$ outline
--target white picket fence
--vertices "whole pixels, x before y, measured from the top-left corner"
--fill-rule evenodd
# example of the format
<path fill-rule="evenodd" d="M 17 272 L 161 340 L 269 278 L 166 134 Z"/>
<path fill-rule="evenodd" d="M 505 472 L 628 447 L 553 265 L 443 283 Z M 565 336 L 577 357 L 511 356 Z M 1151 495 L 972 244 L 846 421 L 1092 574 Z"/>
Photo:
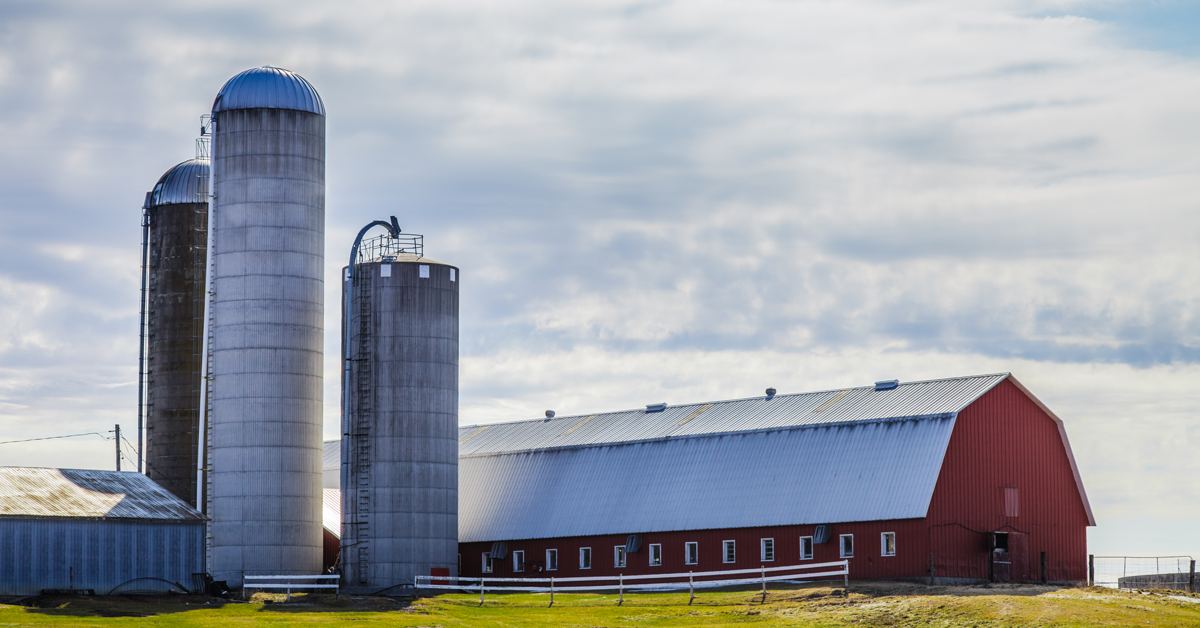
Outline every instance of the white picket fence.
<path fill-rule="evenodd" d="M 421 589 L 455 589 L 467 592 L 479 591 L 482 606 L 486 591 L 517 591 L 550 593 L 550 606 L 555 592 L 607 591 L 616 590 L 619 594 L 619 606 L 622 602 L 625 590 L 682 589 L 685 585 L 689 591 L 689 605 L 694 601 L 696 588 L 707 588 L 761 583 L 765 600 L 768 582 L 784 580 L 817 580 L 842 576 L 844 586 L 848 588 L 849 565 L 847 560 L 834 562 L 705 572 L 556 578 L 549 577 L 510 578 L 433 576 L 417 575 L 414 580 L 414 587 L 419 594 Z M 721 576 L 751 576 L 739 578 L 709 579 Z M 836 568 L 828 571 L 813 570 Z M 597 583 L 580 585 L 575 583 Z"/>

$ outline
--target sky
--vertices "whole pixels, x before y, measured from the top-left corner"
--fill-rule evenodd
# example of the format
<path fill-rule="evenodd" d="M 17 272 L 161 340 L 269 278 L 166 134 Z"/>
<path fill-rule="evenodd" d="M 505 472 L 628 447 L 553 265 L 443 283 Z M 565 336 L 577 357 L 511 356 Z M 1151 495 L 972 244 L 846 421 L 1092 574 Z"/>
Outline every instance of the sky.
<path fill-rule="evenodd" d="M 101 437 L 119 423 L 127 435 L 136 430 L 140 216 L 144 193 L 173 165 L 193 156 L 201 119 L 225 80 L 244 69 L 269 64 L 297 71 L 318 89 L 327 108 L 327 277 L 336 277 L 359 227 L 395 214 L 405 232 L 424 234 L 427 256 L 461 267 L 461 424 L 561 415 L 755 396 L 771 385 L 785 393 L 1010 371 L 1064 420 L 1099 526 L 1089 532 L 1091 552 L 1107 555 L 1200 555 L 1193 529 L 1200 512 L 1200 111 L 1200 7 L 1192 2 L 1102 0 L 619 2 L 245 2 L 164 3 L 113 0 L 103 3 L 10 0 L 0 5 L 0 442 L 96 431 L 92 436 L 0 445 L 0 465 L 113 468 L 114 445 Z M 326 438 L 338 435 L 338 310 L 326 307 Z M 337 283 L 327 283 L 326 304 L 337 303 Z"/>

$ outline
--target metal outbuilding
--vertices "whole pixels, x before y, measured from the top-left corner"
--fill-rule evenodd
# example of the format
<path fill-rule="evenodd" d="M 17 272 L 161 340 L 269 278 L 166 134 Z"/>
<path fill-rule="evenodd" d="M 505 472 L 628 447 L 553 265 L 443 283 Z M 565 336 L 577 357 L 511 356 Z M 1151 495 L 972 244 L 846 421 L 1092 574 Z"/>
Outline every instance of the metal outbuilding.
<path fill-rule="evenodd" d="M 191 588 L 191 574 L 204 572 L 203 540 L 205 519 L 202 514 L 147 477 L 136 472 L 37 468 L 0 467 L 0 595 L 35 595 L 46 589 L 91 590 L 100 595 L 116 591 L 165 591 Z"/>
<path fill-rule="evenodd" d="M 1095 523 L 1062 422 L 1010 373 L 907 383 L 881 382 L 873 386 L 819 392 L 675 406 L 657 404 L 638 410 L 459 428 L 459 521 L 463 576 L 479 576 L 487 566 L 496 577 L 518 576 L 552 566 L 560 577 L 733 569 L 849 558 L 852 578 L 901 578 L 1081 581 L 1086 577 L 1086 527 Z M 624 551 L 633 534 L 645 549 Z M 493 547 L 504 547 L 506 560 L 492 558 Z M 586 566 L 573 557 L 587 554 Z"/>

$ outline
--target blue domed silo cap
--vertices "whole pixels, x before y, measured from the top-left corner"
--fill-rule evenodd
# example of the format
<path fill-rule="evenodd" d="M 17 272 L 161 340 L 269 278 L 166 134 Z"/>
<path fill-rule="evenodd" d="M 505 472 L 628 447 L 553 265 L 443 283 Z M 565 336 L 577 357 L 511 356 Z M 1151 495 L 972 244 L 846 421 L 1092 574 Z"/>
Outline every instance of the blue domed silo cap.
<path fill-rule="evenodd" d="M 144 208 L 177 203 L 208 203 L 208 186 L 210 167 L 208 159 L 191 159 L 176 165 L 163 174 L 146 198 Z"/>
<path fill-rule="evenodd" d="M 291 71 L 271 66 L 265 66 L 241 72 L 227 81 L 218 94 L 213 103 L 212 113 L 216 114 L 221 111 L 238 109 L 261 108 L 288 109 L 309 112 L 324 116 L 325 112 L 320 96 L 312 85 L 306 79 Z"/>

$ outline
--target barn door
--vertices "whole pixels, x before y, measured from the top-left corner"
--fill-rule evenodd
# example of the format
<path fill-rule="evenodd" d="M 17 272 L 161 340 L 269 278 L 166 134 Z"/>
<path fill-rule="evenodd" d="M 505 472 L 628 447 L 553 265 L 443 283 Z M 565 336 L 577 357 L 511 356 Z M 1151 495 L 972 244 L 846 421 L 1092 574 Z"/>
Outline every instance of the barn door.
<path fill-rule="evenodd" d="M 936 526 L 930 529 L 930 556 L 934 569 L 932 576 L 936 578 L 972 578 L 979 579 L 986 578 L 988 574 L 988 559 L 986 543 L 977 532 L 956 524 Z"/>
<path fill-rule="evenodd" d="M 1029 580 L 1028 541 L 1028 534 L 1017 532 L 1009 532 L 1009 541 L 1010 579 L 1014 582 L 1024 582 Z"/>

